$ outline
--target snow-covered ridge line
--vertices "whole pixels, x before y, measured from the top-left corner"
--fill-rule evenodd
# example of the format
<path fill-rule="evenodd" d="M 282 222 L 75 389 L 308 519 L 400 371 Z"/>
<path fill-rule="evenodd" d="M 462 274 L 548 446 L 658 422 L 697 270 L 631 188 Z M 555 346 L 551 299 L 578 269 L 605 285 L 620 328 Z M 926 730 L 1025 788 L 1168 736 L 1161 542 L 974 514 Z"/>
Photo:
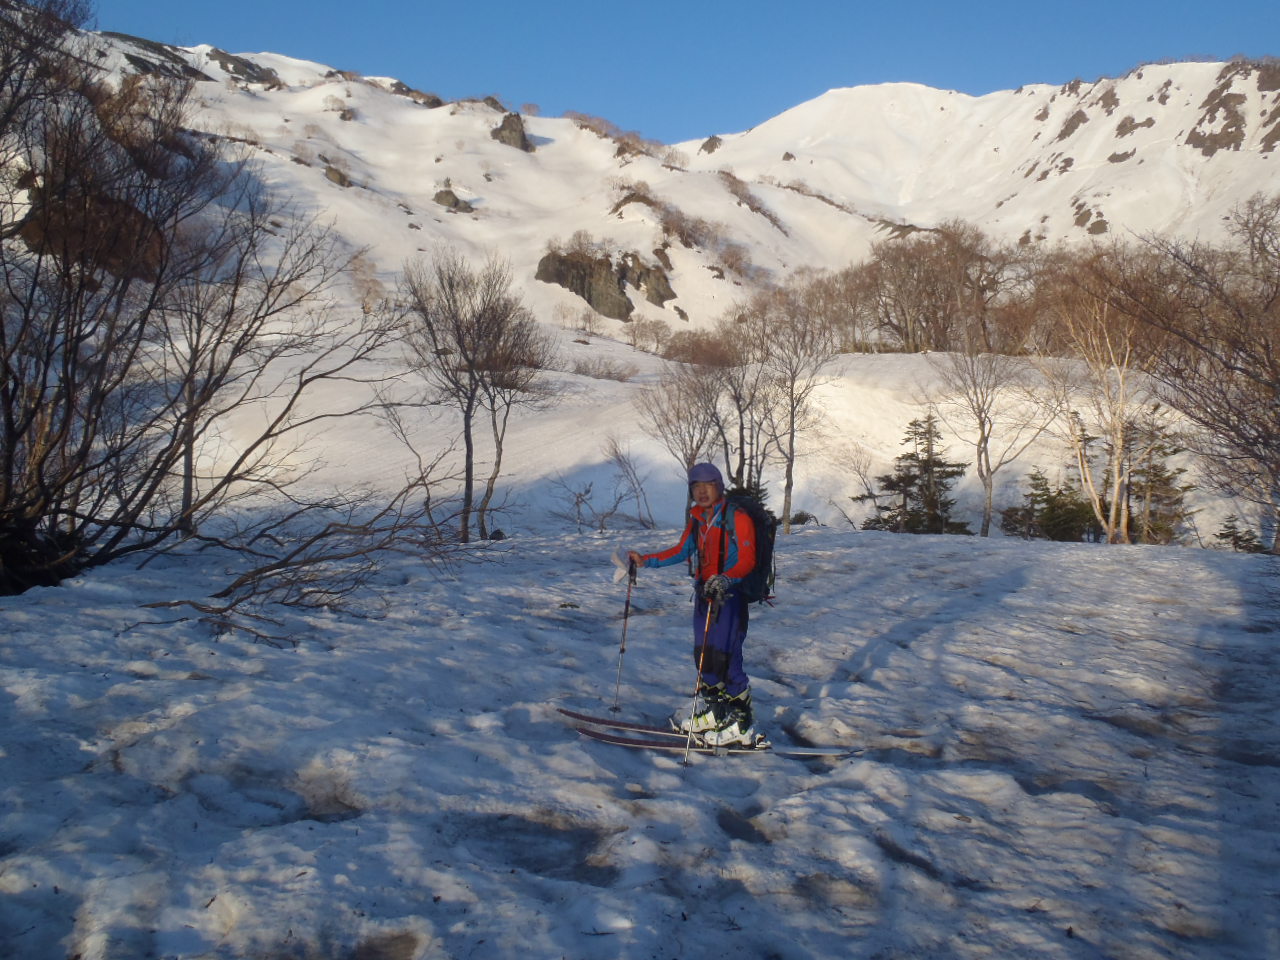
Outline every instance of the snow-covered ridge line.
<path fill-rule="evenodd" d="M 105 66 L 120 71 L 185 68 L 218 83 L 197 83 L 198 126 L 256 144 L 265 175 L 280 193 L 325 213 L 391 279 L 405 260 L 444 242 L 469 252 L 494 251 L 509 259 L 533 306 L 548 316 L 575 314 L 585 303 L 561 287 L 533 280 L 548 244 L 584 233 L 606 248 L 664 270 L 676 297 L 657 303 L 631 293 L 636 318 L 663 319 L 674 327 L 708 325 L 758 283 L 776 282 L 799 268 L 838 268 L 865 257 L 871 244 L 901 229 L 930 228 L 955 218 L 971 222 L 998 240 L 1026 243 L 1079 242 L 1149 233 L 1218 240 L 1226 213 L 1254 193 L 1280 191 L 1280 85 L 1273 62 L 1179 63 L 1143 66 L 1123 77 L 1054 87 L 1037 85 L 975 97 L 904 82 L 833 90 L 746 131 L 681 144 L 657 157 L 636 152 L 562 118 L 521 117 L 532 153 L 493 140 L 506 108 L 497 101 L 447 103 L 392 79 L 360 77 L 325 65 L 270 53 L 228 54 L 208 46 L 181 48 L 105 34 L 92 36 Z M 666 236 L 672 211 L 710 227 L 752 269 L 740 276 L 726 269 L 717 251 Z M 643 183 L 656 203 L 617 206 L 624 183 Z"/>

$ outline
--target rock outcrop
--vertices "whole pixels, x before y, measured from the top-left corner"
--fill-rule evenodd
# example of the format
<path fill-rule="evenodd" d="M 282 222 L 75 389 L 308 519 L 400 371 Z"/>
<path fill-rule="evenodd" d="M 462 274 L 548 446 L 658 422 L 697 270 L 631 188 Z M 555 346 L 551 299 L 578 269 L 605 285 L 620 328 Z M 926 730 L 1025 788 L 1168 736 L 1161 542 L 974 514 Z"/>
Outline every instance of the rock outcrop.
<path fill-rule="evenodd" d="M 624 286 L 628 284 L 644 291 L 646 300 L 655 305 L 661 307 L 669 300 L 675 299 L 677 295 L 671 285 L 666 272 L 662 267 L 646 264 L 636 253 L 629 253 L 623 257 L 617 269 L 619 279 Z"/>
<path fill-rule="evenodd" d="M 474 205 L 458 197 L 454 191 L 446 188 L 439 191 L 434 195 L 434 201 L 455 213 L 469 213 L 474 212 Z"/>
<path fill-rule="evenodd" d="M 490 136 L 499 142 L 523 151 L 530 153 L 534 152 L 534 146 L 527 136 L 521 115 L 513 112 L 505 114 L 501 124 L 490 132 Z"/>
<path fill-rule="evenodd" d="M 583 298 L 592 309 L 606 317 L 619 320 L 629 320 L 634 308 L 624 289 L 623 283 L 608 256 L 596 258 L 581 252 L 558 253 L 549 251 L 540 261 L 535 276 L 537 280 L 558 285 Z"/>
<path fill-rule="evenodd" d="M 635 252 L 622 255 L 616 265 L 609 256 L 596 256 L 584 251 L 548 252 L 539 263 L 535 279 L 561 286 L 581 297 L 593 310 L 608 318 L 629 321 L 635 306 L 626 291 L 627 285 L 642 291 L 647 301 L 660 307 L 677 296 L 662 266 L 648 264 Z"/>

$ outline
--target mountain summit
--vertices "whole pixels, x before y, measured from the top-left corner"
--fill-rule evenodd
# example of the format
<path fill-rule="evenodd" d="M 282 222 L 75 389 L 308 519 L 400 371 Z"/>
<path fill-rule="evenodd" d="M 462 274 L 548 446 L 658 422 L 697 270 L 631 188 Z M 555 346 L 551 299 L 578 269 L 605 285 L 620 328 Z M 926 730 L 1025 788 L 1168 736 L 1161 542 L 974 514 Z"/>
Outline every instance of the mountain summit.
<path fill-rule="evenodd" d="M 354 247 L 367 247 L 374 274 L 390 281 L 406 260 L 445 242 L 467 253 L 496 252 L 509 260 L 530 305 L 565 316 L 587 307 L 624 321 L 647 316 L 698 326 L 711 321 L 749 290 L 803 268 L 838 268 L 865 257 L 872 243 L 962 218 L 1006 243 L 1038 244 L 1147 233 L 1217 240 L 1225 214 L 1253 193 L 1280 191 L 1280 62 L 1150 64 L 1117 79 L 1023 88 L 976 97 L 904 82 L 833 90 L 746 131 L 671 146 L 642 141 L 597 118 L 519 116 L 495 99 L 449 102 L 387 78 L 371 78 L 274 54 L 229 54 L 208 46 L 180 48 L 105 32 L 90 36 L 108 70 L 187 76 L 195 82 L 195 126 L 241 143 L 259 163 L 264 179 L 303 209 L 324 211 Z"/>

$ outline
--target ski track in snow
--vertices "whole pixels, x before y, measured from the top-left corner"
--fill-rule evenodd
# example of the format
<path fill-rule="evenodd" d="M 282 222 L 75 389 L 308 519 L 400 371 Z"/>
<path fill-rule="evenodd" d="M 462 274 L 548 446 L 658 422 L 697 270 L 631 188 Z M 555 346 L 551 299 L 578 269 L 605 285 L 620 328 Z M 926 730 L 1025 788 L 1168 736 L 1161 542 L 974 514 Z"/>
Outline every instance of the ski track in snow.
<path fill-rule="evenodd" d="M 581 958 L 880 957 L 1203 958 L 1249 960 L 1280 955 L 1276 669 L 1275 561 L 1180 548 L 1094 547 L 808 529 L 779 543 L 779 605 L 755 612 L 747 652 L 759 717 L 774 738 L 858 745 L 861 755 L 840 760 L 662 755 L 585 741 L 553 710 L 558 704 L 597 712 L 613 702 L 624 593 L 606 559 L 625 536 L 527 536 L 485 551 L 493 560 L 434 575 L 408 564 L 388 575 L 390 605 L 366 619 L 333 616 L 294 621 L 294 650 L 211 636 L 193 622 L 155 627 L 138 603 L 200 585 L 210 572 L 181 559 L 160 570 L 103 569 L 62 588 L 2 600 L 0 954 L 37 960 L 143 957 Z M 687 704 L 693 679 L 686 584 L 679 568 L 643 572 L 634 594 L 621 692 L 626 716 L 655 719 Z M 645 548 L 675 537 L 671 531 L 629 538 Z"/>

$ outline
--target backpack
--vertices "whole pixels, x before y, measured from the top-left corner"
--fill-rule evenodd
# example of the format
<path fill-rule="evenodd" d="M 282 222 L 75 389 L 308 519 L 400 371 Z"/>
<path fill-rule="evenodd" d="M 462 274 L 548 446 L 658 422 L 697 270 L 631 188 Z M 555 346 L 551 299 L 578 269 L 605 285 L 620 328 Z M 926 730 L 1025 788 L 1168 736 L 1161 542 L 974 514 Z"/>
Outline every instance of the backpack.
<path fill-rule="evenodd" d="M 767 602 L 772 598 L 776 575 L 774 560 L 774 544 L 778 521 L 756 498 L 742 495 L 732 495 L 726 498 L 725 523 L 730 522 L 730 511 L 741 511 L 749 516 L 753 523 L 755 532 L 756 563 L 754 569 L 738 583 L 738 593 L 749 603 Z"/>

